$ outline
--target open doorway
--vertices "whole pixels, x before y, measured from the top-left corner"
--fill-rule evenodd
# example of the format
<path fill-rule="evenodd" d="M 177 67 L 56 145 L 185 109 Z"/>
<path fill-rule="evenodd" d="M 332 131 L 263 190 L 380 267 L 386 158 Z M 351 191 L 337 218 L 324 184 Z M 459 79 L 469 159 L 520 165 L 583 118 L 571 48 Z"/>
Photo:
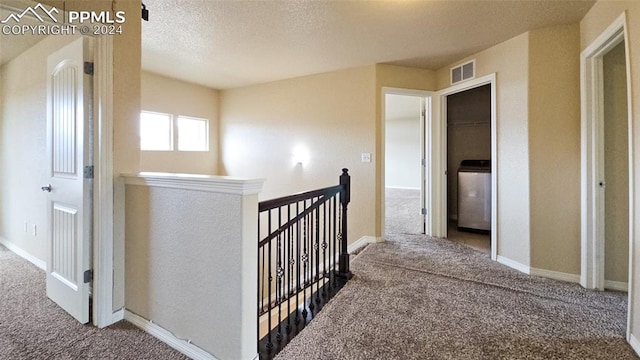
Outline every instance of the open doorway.
<path fill-rule="evenodd" d="M 634 148 L 631 133 L 630 105 L 631 99 L 628 86 L 629 69 L 624 17 L 622 16 L 582 53 L 583 70 L 582 79 L 583 90 L 582 147 L 582 272 L 580 282 L 584 287 L 601 290 L 608 289 L 626 291 L 633 275 L 629 258 L 632 246 L 632 232 L 630 220 L 633 216 L 632 189 L 629 175 L 633 173 L 630 150 Z"/>
<path fill-rule="evenodd" d="M 426 168 L 426 194 L 425 199 L 428 209 L 426 217 L 426 231 L 428 235 L 448 238 L 448 183 L 448 174 L 447 163 L 448 159 L 447 132 L 447 101 L 450 96 L 487 85 L 490 90 L 490 141 L 491 145 L 490 180 L 490 223 L 490 255 L 492 260 L 498 260 L 499 227 L 498 229 L 498 209 L 499 205 L 497 196 L 498 182 L 496 95 L 496 74 L 495 73 L 465 81 L 442 90 L 434 94 L 435 100 L 431 102 L 430 107 L 433 121 L 427 122 L 426 135 L 426 157 L 429 164 Z"/>
<path fill-rule="evenodd" d="M 421 234 L 425 233 L 424 200 L 424 133 L 424 125 L 426 102 L 425 96 L 399 93 L 385 93 L 385 225 L 385 235 L 392 233 L 397 234 Z"/>
<path fill-rule="evenodd" d="M 627 291 L 628 286 L 629 230 L 629 161 L 627 99 L 625 45 L 624 40 L 603 56 L 604 120 L 604 195 L 604 287 L 608 289 Z"/>
<path fill-rule="evenodd" d="M 491 175 L 492 136 L 491 125 L 491 83 L 446 96 L 447 148 L 447 239 L 459 242 L 490 255 L 491 251 Z"/>
<path fill-rule="evenodd" d="M 630 117 L 631 99 L 629 91 L 629 69 L 624 17 L 622 16 L 582 53 L 582 59 L 584 71 L 582 75 L 583 94 L 582 143 L 582 260 L 581 283 L 584 287 L 602 290 L 607 289 L 626 291 L 633 275 L 630 268 L 629 255 L 632 251 L 632 226 L 630 220 L 633 216 L 633 204 L 631 200 L 630 174 L 633 174 L 630 149 L 633 149 L 633 139 L 630 135 Z"/>
<path fill-rule="evenodd" d="M 631 327 L 636 294 L 633 290 L 634 264 L 629 255 L 634 253 L 634 232 L 633 221 L 635 214 L 632 183 L 634 138 L 631 134 L 633 101 L 630 88 L 629 42 L 625 14 L 623 13 L 581 53 L 581 91 L 582 95 L 581 142 L 582 153 L 581 202 L 581 285 L 587 288 L 600 290 L 609 289 L 628 291 L 627 340 L 633 344 L 634 337 Z"/>

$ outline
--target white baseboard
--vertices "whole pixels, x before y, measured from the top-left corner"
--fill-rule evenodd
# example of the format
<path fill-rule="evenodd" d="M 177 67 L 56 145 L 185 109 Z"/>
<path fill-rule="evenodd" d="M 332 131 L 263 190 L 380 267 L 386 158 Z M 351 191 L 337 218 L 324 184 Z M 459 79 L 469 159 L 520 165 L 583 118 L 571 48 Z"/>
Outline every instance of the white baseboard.
<path fill-rule="evenodd" d="M 628 342 L 637 355 L 640 355 L 640 343 L 633 334 L 629 334 Z"/>
<path fill-rule="evenodd" d="M 552 279 L 562 281 L 574 283 L 580 283 L 580 275 L 560 272 L 542 269 L 534 268 L 530 268 L 530 275 L 533 275 Z"/>
<path fill-rule="evenodd" d="M 619 291 L 628 292 L 628 282 L 622 282 L 607 280 L 605 280 L 605 284 L 604 285 L 605 289 L 607 289 Z"/>
<path fill-rule="evenodd" d="M 507 266 L 524 273 L 526 274 L 530 274 L 530 267 L 508 258 L 498 255 L 496 261 L 502 264 Z"/>
<path fill-rule="evenodd" d="M 122 320 L 124 320 L 125 314 L 125 309 L 123 308 L 114 312 L 113 311 L 111 323 L 112 324 L 116 323 Z"/>
<path fill-rule="evenodd" d="M 46 262 L 39 259 L 35 257 L 13 243 L 6 239 L 0 236 L 0 243 L 8 249 L 16 254 L 21 257 L 35 265 L 37 267 L 45 271 L 46 271 Z"/>
<path fill-rule="evenodd" d="M 124 312 L 124 319 L 130 322 L 134 325 L 165 343 L 176 350 L 195 360 L 219 360 L 209 353 L 193 344 L 189 341 L 177 338 L 174 334 L 151 321 L 147 320 L 140 316 L 125 309 Z"/>
<path fill-rule="evenodd" d="M 351 254 L 351 253 L 356 251 L 369 244 L 381 242 L 383 242 L 382 238 L 380 238 L 372 236 L 363 236 L 355 242 L 347 246 L 347 252 Z"/>

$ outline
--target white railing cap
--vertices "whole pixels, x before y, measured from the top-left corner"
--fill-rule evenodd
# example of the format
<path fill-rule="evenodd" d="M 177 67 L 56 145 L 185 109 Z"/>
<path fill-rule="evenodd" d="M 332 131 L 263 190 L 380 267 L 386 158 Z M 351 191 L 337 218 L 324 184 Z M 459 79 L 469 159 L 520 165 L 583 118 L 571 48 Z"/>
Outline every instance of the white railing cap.
<path fill-rule="evenodd" d="M 125 184 L 132 185 L 169 188 L 231 194 L 243 195 L 258 194 L 262 189 L 265 179 L 247 179 L 225 176 L 221 176 L 194 174 L 168 173 L 154 172 L 142 172 L 137 174 L 122 174 Z"/>

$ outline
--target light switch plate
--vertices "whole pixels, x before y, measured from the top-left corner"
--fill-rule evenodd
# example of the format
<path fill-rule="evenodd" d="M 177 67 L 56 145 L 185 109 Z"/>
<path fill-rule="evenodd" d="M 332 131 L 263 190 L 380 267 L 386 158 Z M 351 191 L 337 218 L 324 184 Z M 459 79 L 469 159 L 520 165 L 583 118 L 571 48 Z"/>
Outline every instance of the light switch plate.
<path fill-rule="evenodd" d="M 361 161 L 364 162 L 370 163 L 371 161 L 371 153 L 362 153 L 361 156 Z"/>

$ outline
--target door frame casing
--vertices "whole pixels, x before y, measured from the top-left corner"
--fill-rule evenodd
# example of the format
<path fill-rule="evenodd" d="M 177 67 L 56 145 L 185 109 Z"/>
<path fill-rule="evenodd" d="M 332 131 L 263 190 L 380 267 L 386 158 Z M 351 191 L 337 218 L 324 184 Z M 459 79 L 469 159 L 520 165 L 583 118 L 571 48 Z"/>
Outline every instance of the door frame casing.
<path fill-rule="evenodd" d="M 629 176 L 629 243 L 628 298 L 627 341 L 630 337 L 630 328 L 633 310 L 631 301 L 634 295 L 632 286 L 634 269 L 633 257 L 634 249 L 634 181 L 634 160 L 633 103 L 631 88 L 630 53 L 626 10 L 613 21 L 581 54 L 581 207 L 581 270 L 580 283 L 584 288 L 604 290 L 604 274 L 604 191 L 598 184 L 602 179 L 604 172 L 603 146 L 604 142 L 603 56 L 624 40 L 625 52 L 627 91 L 628 158 Z"/>
<path fill-rule="evenodd" d="M 432 225 L 433 236 L 447 237 L 447 108 L 446 97 L 458 93 L 486 85 L 491 85 L 491 192 L 491 260 L 497 260 L 497 250 L 499 238 L 498 217 L 498 165 L 497 124 L 496 72 L 481 77 L 475 78 L 439 91 L 433 104 L 433 119 L 439 119 L 439 121 L 432 121 L 432 127 L 429 132 L 432 136 L 431 147 L 427 149 L 433 165 L 430 186 L 431 205 L 433 209 L 439 209 L 439 211 L 432 211 L 429 217 Z"/>
<path fill-rule="evenodd" d="M 94 255 L 93 324 L 99 328 L 103 328 L 123 319 L 123 311 L 113 312 L 114 276 L 114 203 L 113 131 L 113 36 L 98 36 L 95 43 L 94 68 L 94 162 L 95 166 L 94 175 Z"/>
<path fill-rule="evenodd" d="M 433 97 L 436 93 L 432 91 L 410 89 L 391 87 L 381 87 L 381 98 L 382 96 L 381 107 L 382 120 L 381 129 L 382 145 L 381 152 L 383 159 L 386 154 L 386 129 L 385 100 L 387 94 L 391 94 L 407 96 L 418 97 L 425 101 L 425 106 L 427 111 L 423 117 L 421 114 L 421 155 L 429 164 L 428 151 L 429 138 L 426 134 L 433 119 L 428 111 L 433 106 Z M 421 181 L 425 183 L 420 185 L 424 187 L 424 192 L 421 196 L 421 202 L 427 209 L 428 214 L 432 212 L 429 206 L 429 171 L 430 166 L 421 165 Z M 381 193 L 381 215 L 383 238 L 384 239 L 386 228 L 386 221 L 385 210 L 386 202 L 385 198 L 386 178 L 386 165 L 384 160 L 381 163 L 382 180 Z M 423 217 L 424 228 L 427 235 L 430 235 L 431 224 L 429 215 Z M 425 195 L 427 199 L 425 202 Z"/>

